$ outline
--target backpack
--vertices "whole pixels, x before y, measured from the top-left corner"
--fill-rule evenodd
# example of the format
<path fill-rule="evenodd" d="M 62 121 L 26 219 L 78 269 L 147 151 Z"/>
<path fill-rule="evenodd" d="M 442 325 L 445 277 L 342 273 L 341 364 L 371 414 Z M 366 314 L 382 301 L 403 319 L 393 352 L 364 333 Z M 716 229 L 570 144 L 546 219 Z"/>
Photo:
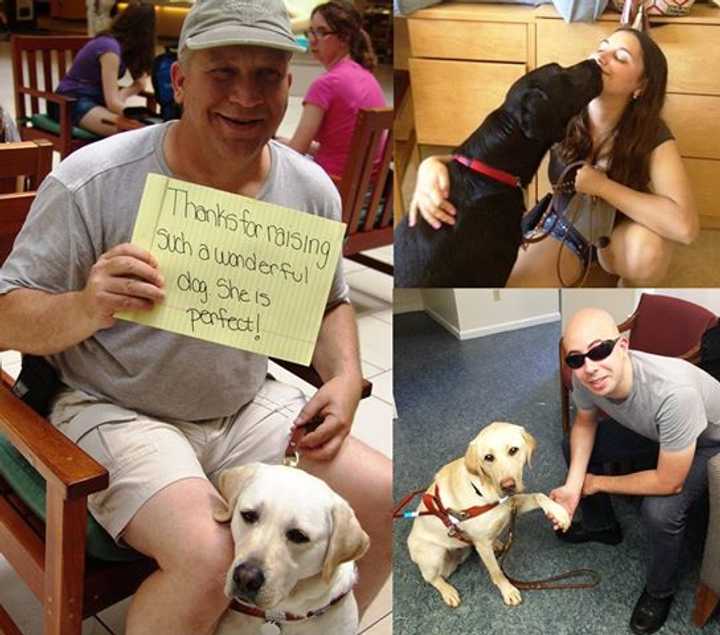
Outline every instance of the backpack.
<path fill-rule="evenodd" d="M 181 107 L 175 102 L 171 79 L 171 74 L 170 70 L 172 65 L 177 59 L 177 48 L 166 46 L 164 52 L 154 58 L 152 67 L 151 76 L 152 83 L 156 99 L 160 107 L 160 115 L 165 122 L 171 119 L 178 119 L 181 114 Z"/>

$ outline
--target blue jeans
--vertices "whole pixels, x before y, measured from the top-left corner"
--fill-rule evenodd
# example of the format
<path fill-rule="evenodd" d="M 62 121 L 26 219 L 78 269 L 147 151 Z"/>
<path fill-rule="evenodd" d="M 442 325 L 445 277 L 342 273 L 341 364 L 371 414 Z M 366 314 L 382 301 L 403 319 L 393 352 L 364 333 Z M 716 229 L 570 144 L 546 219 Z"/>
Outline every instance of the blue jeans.
<path fill-rule="evenodd" d="M 643 497 L 641 508 L 642 519 L 648 530 L 651 555 L 647 576 L 646 589 L 651 596 L 661 598 L 670 596 L 676 591 L 680 557 L 689 511 L 695 502 L 707 493 L 707 462 L 720 451 L 720 443 L 697 447 L 693 461 L 681 492 L 673 495 L 647 495 Z M 598 426 L 596 437 L 587 472 L 598 474 L 603 473 L 603 463 L 631 460 L 636 464 L 642 464 L 641 469 L 653 469 L 657 466 L 658 444 L 635 433 L 610 419 L 602 419 Z M 580 499 L 583 526 L 590 530 L 606 529 L 617 522 L 609 495 L 603 492 Z M 562 442 L 566 461 L 569 465 L 569 439 Z"/>

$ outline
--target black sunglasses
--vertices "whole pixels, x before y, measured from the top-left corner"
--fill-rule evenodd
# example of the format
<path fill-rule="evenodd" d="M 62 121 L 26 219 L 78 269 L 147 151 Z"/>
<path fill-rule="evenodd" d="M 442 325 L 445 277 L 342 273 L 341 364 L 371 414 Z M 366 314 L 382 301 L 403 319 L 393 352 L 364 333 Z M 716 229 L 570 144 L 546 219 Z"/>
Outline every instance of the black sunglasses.
<path fill-rule="evenodd" d="M 616 343 L 622 338 L 620 337 L 613 340 L 604 340 L 585 353 L 573 353 L 569 354 L 565 357 L 565 361 L 568 367 L 572 369 L 579 369 L 584 365 L 586 357 L 593 361 L 599 361 L 608 357 L 612 352 Z"/>

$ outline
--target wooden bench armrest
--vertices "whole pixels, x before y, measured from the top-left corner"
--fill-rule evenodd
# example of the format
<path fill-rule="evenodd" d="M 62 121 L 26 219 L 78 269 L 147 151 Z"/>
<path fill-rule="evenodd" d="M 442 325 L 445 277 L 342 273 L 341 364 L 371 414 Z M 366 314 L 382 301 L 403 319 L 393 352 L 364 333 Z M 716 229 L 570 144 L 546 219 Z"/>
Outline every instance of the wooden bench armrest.
<path fill-rule="evenodd" d="M 65 499 L 79 499 L 91 493 L 105 489 L 108 485 L 108 474 L 105 468 L 92 458 L 11 392 L 12 378 L 0 370 L 1 375 L 0 388 L 0 431 L 43 477 L 48 484 L 61 491 Z"/>
<path fill-rule="evenodd" d="M 69 104 L 77 100 L 76 98 L 58 94 L 53 92 L 44 91 L 25 87 L 21 87 L 17 89 L 17 93 L 26 94 L 35 97 L 42 98 L 59 104 L 65 103 Z"/>

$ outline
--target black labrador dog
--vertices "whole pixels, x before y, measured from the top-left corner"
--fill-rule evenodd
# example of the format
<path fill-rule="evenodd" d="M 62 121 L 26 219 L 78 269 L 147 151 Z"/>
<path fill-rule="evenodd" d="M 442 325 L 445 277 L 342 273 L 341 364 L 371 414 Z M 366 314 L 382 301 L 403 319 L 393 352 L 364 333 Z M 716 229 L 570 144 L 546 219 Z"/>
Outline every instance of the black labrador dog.
<path fill-rule="evenodd" d="M 457 161 L 448 163 L 450 186 L 450 199 L 457 211 L 455 226 L 444 225 L 436 231 L 422 219 L 411 229 L 406 215 L 394 230 L 395 287 L 496 287 L 505 285 L 516 259 L 521 240 L 521 219 L 525 208 L 522 191 L 519 186 L 505 183 L 480 173 Z M 568 122 L 603 90 L 601 70 L 594 60 L 587 60 L 568 68 L 549 63 L 525 75 L 511 86 L 501 107 L 490 113 L 484 121 L 453 154 L 477 160 L 516 178 L 524 188 L 531 181 L 548 149 L 564 137 Z"/>

